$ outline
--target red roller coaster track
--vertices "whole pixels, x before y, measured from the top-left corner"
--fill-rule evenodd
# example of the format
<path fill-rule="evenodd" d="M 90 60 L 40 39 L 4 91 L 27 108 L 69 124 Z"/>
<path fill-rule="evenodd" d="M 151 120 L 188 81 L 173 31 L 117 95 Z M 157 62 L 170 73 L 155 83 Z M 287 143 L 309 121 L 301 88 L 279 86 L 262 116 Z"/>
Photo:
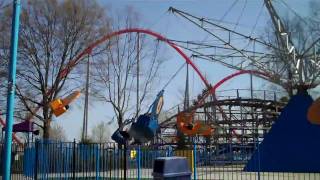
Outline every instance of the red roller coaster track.
<path fill-rule="evenodd" d="M 202 74 L 200 71 L 192 61 L 176 44 L 170 41 L 166 38 L 160 34 L 147 29 L 135 28 L 128 28 L 130 29 L 125 29 L 113 32 L 110 33 L 106 35 L 92 43 L 85 49 L 74 59 L 69 62 L 61 72 L 60 71 L 59 77 L 62 78 L 68 74 L 72 69 L 75 66 L 82 60 L 85 55 L 90 55 L 93 49 L 99 45 L 115 36 L 118 36 L 123 34 L 132 33 L 140 33 L 149 35 L 157 38 L 157 39 L 166 43 L 171 47 L 175 49 L 183 58 L 186 62 L 186 63 L 190 64 L 207 88 L 211 87 L 210 86 L 207 80 Z M 14 140 L 19 143 L 21 143 L 18 138 L 14 135 Z M 0 123 L 4 126 L 5 126 L 5 122 L 1 119 L 0 118 Z M 51 93 L 50 89 L 48 94 L 52 94 Z"/>
<path fill-rule="evenodd" d="M 223 84 L 227 81 L 237 76 L 244 74 L 252 74 L 260 76 L 264 76 L 265 77 L 270 78 L 270 75 L 266 73 L 255 70 L 241 70 L 239 71 L 227 76 L 221 80 L 209 89 L 209 93 L 208 93 L 199 100 L 198 103 L 199 104 L 203 103 L 205 99 L 206 98 L 210 95 L 214 95 L 215 98 L 215 96 L 216 90 Z"/>
<path fill-rule="evenodd" d="M 219 87 L 225 82 L 237 76 L 244 74 L 252 74 L 257 75 L 264 76 L 269 78 L 270 76 L 268 74 L 254 70 L 241 70 L 226 77 L 221 80 L 212 87 L 210 87 L 210 85 L 207 80 L 202 74 L 195 64 L 192 61 L 177 45 L 166 38 L 160 34 L 153 31 L 147 29 L 135 28 L 130 28 L 128 29 L 123 29 L 118 31 L 112 32 L 106 35 L 92 43 L 77 56 L 76 58 L 69 62 L 67 66 L 61 72 L 61 77 L 65 76 L 68 72 L 72 70 L 72 68 L 80 62 L 85 55 L 90 55 L 90 54 L 95 47 L 115 36 L 118 36 L 123 34 L 132 33 L 138 33 L 147 34 L 157 38 L 157 39 L 165 42 L 170 46 L 176 50 L 184 59 L 186 63 L 190 64 L 200 78 L 204 83 L 209 90 L 209 93 L 208 93 L 204 96 L 202 98 L 197 104 L 201 104 L 204 100 L 207 97 L 211 94 L 214 95 L 217 88 Z"/>
<path fill-rule="evenodd" d="M 157 39 L 166 43 L 177 51 L 183 58 L 186 62 L 186 63 L 190 64 L 197 74 L 207 87 L 211 87 L 210 86 L 207 80 L 202 74 L 200 71 L 192 61 L 177 45 L 166 38 L 160 34 L 147 29 L 135 28 L 128 28 L 130 29 L 125 29 L 109 33 L 96 41 L 92 43 L 84 50 L 73 60 L 69 62 L 69 63 L 66 67 L 61 73 L 62 77 L 66 75 L 74 66 L 78 64 L 78 62 L 82 60 L 82 58 L 86 55 L 90 55 L 90 54 L 95 47 L 115 36 L 118 36 L 123 34 L 132 33 L 140 33 L 149 35 L 157 38 Z"/>

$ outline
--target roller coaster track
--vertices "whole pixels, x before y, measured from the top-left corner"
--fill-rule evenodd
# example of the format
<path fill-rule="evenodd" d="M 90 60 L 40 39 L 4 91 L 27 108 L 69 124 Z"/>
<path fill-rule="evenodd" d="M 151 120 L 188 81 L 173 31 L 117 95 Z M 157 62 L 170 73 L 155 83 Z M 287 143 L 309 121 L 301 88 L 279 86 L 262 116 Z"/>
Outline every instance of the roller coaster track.
<path fill-rule="evenodd" d="M 274 110 L 268 114 L 272 115 L 279 115 L 280 110 L 285 106 L 285 102 L 277 102 L 273 100 L 267 100 L 252 98 L 254 99 L 248 98 L 236 98 L 228 99 L 230 98 L 226 99 L 221 99 L 214 101 L 206 102 L 196 107 L 194 106 L 187 110 L 191 111 L 202 108 L 210 107 L 215 106 L 240 106 L 256 108 L 262 108 L 270 110 Z M 178 115 L 174 114 L 176 115 L 171 116 L 165 120 L 160 123 L 161 127 L 165 127 L 172 126 L 175 124 L 174 118 Z M 219 123 L 225 123 L 230 121 L 229 118 L 227 120 L 216 122 Z M 243 120 L 231 120 L 233 121 L 237 121 L 241 122 Z M 195 112 L 198 113 L 204 113 L 202 112 Z M 274 114 L 273 113 L 273 112 L 279 112 Z"/>
<path fill-rule="evenodd" d="M 192 112 L 193 116 L 195 114 L 197 109 L 201 107 L 204 103 L 206 98 L 210 95 L 212 95 L 213 99 L 214 102 L 218 101 L 216 98 L 216 90 L 223 84 L 233 78 L 243 74 L 252 74 L 266 77 L 267 78 L 271 78 L 271 76 L 263 72 L 262 72 L 255 70 L 241 70 L 226 77 L 222 79 L 217 83 L 213 86 L 208 89 L 203 92 L 207 92 L 202 95 L 200 97 L 197 101 L 196 105 L 191 107 L 185 111 L 190 112 Z M 228 120 L 228 118 L 221 107 L 222 106 L 217 105 L 218 108 L 221 113 L 223 118 L 226 120 Z M 172 116 L 166 120 L 162 122 L 161 122 L 160 126 L 164 126 L 162 125 L 167 122 L 172 120 L 172 119 L 177 117 L 177 114 Z M 237 140 L 239 135 L 237 134 L 235 130 L 232 130 L 232 134 L 236 136 Z"/>
<path fill-rule="evenodd" d="M 253 70 L 241 70 L 226 77 L 222 79 L 212 87 L 209 88 L 211 89 L 204 91 L 208 93 L 205 93 L 198 99 L 196 104 L 185 111 L 193 111 L 201 107 L 202 107 L 203 103 L 204 103 L 206 98 L 210 95 L 214 96 L 213 97 L 213 101 L 217 101 L 217 99 L 215 95 L 216 94 L 216 90 L 223 84 L 229 80 L 240 75 L 245 74 L 253 74 L 267 77 L 271 77 L 267 74 L 259 71 Z M 165 121 L 169 121 L 174 117 L 178 116 L 177 115 L 173 115 L 173 116 L 169 118 L 169 119 L 162 122 L 163 123 L 167 122 Z"/>

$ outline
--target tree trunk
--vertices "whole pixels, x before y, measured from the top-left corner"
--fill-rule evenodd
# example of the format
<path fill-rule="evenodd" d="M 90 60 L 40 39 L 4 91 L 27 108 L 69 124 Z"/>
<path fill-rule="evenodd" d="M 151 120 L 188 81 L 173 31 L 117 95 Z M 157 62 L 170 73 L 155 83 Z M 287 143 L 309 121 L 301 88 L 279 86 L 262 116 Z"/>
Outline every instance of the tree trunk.
<path fill-rule="evenodd" d="M 122 125 L 123 123 L 123 117 L 121 113 L 119 113 L 118 122 L 119 129 Z"/>
<path fill-rule="evenodd" d="M 50 134 L 51 122 L 50 120 L 46 120 L 44 121 L 43 132 L 43 139 L 48 140 L 50 138 Z"/>
<path fill-rule="evenodd" d="M 297 88 L 297 94 L 302 94 L 300 95 L 304 94 L 302 95 L 308 95 L 308 91 L 306 90 L 308 90 L 308 86 L 304 85 L 299 85 Z"/>
<path fill-rule="evenodd" d="M 292 97 L 294 95 L 293 90 L 293 88 L 291 84 L 290 83 L 290 87 L 287 89 L 289 97 Z"/>

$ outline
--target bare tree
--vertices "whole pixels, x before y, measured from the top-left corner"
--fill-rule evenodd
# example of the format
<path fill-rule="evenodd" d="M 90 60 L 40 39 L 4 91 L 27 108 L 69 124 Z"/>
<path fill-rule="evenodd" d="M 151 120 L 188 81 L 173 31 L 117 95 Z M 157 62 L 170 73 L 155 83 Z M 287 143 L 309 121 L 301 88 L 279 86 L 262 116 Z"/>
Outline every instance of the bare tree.
<path fill-rule="evenodd" d="M 124 120 L 134 116 L 140 112 L 152 91 L 153 83 L 159 74 L 158 70 L 164 58 L 159 56 L 159 44 L 158 40 L 151 40 L 142 34 L 131 33 L 115 37 L 109 42 L 107 51 L 101 56 L 99 60 L 96 57 L 95 66 L 94 82 L 93 90 L 98 97 L 111 104 L 119 126 L 121 126 Z M 138 16 L 130 8 L 125 17 L 118 17 L 117 22 L 124 22 L 124 26 L 127 28 L 134 26 L 134 22 L 138 22 Z M 113 27 L 114 30 L 120 29 L 120 27 Z M 138 100 L 137 104 L 137 98 L 136 93 L 139 93 Z M 138 104 L 138 110 L 135 108 Z M 139 82 L 137 82 L 137 78 L 139 78 Z"/>
<path fill-rule="evenodd" d="M 110 139 L 111 135 L 110 132 L 111 134 L 108 124 L 104 122 L 101 122 L 99 123 L 95 126 L 93 127 L 91 135 L 91 139 L 95 142 L 99 143 L 108 142 Z"/>
<path fill-rule="evenodd" d="M 9 4 L 10 3 L 6 4 L 5 0 L 0 0 L 0 10 L 3 9 L 9 5 Z"/>
<path fill-rule="evenodd" d="M 66 141 L 67 139 L 65 131 L 62 126 L 56 123 L 55 123 L 51 126 L 50 131 L 50 139 L 57 141 Z"/>
<path fill-rule="evenodd" d="M 8 54 L 9 48 L 9 38 L 6 38 L 6 41 L 1 41 L 0 56 L 0 82 L 1 80 L 0 87 L 0 111 L 1 109 L 0 115 L 4 114 L 6 110 L 5 109 L 6 100 L 5 102 L 6 95 L 6 83 L 4 83 L 7 79 L 7 64 L 8 64 L 6 59 L 4 56 L 4 51 L 7 55 Z M 3 35 L 7 37 L 10 36 L 10 24 L 7 23 L 9 22 L 3 21 L 1 19 L 0 27 L 0 31 L 5 33 L 0 33 Z M 6 6 L 4 0 L 0 0 L 0 16 L 1 18 L 4 16 L 5 12 L 4 10 Z"/>
<path fill-rule="evenodd" d="M 63 1 L 55 0 L 46 1 L 38 0 L 31 0 L 21 9 L 21 17 L 19 37 L 19 46 L 17 70 L 17 96 L 20 98 L 18 104 L 26 111 L 33 114 L 36 118 L 43 122 L 44 138 L 50 138 L 50 126 L 53 115 L 49 107 L 50 102 L 59 96 L 69 93 L 79 86 L 79 75 L 70 71 L 64 76 L 61 76 L 63 70 L 72 59 L 85 48 L 91 42 L 108 31 L 108 19 L 103 8 L 94 1 L 78 0 L 67 0 Z M 12 11 L 8 8 L 1 14 L 0 37 L 0 57 L 2 62 L 3 58 L 8 63 L 9 36 L 10 30 L 5 27 L 10 27 Z M 35 113 L 33 109 L 37 107 L 41 107 L 40 113 Z"/>

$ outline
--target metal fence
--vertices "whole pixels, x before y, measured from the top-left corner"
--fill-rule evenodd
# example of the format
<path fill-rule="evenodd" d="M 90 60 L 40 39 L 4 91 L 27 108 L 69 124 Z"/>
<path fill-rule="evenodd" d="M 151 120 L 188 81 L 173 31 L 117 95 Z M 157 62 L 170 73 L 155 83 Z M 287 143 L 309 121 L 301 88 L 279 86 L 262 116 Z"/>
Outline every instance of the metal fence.
<path fill-rule="evenodd" d="M 73 142 L 37 142 L 27 144 L 23 147 L 16 145 L 13 146 L 12 165 L 12 179 L 152 179 L 153 162 L 155 158 L 167 156 L 182 156 L 187 157 L 192 174 L 192 179 L 225 180 L 282 180 L 320 180 L 320 173 L 298 173 L 276 172 L 246 172 L 243 170 L 245 165 L 250 158 L 255 148 L 251 146 L 246 147 L 233 144 L 226 144 L 218 146 L 210 147 L 202 145 L 195 145 L 189 149 L 181 150 L 176 150 L 170 146 L 141 146 L 119 147 L 116 143 L 90 144 L 84 144 Z M 1 152 L 3 146 L 0 144 Z"/>

